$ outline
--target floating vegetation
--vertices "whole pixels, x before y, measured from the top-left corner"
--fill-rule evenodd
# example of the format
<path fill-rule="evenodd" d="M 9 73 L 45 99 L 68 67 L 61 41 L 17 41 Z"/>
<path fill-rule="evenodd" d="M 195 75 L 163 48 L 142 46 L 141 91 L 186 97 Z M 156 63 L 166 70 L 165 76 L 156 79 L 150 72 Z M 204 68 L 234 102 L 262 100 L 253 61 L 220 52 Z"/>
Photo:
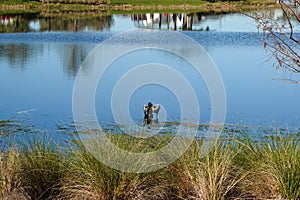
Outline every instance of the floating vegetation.
<path fill-rule="evenodd" d="M 31 125 L 27 125 L 22 123 L 22 121 L 11 119 L 13 120 L 4 120 L 0 121 L 0 136 L 8 136 L 15 133 L 29 133 L 33 131 L 33 126 Z"/>

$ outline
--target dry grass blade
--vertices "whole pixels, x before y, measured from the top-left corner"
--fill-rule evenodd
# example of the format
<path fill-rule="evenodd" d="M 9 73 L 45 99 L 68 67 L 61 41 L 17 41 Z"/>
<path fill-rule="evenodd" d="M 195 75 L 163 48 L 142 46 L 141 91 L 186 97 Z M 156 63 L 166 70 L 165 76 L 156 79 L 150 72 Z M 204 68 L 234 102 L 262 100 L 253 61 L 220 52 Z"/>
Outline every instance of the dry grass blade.
<path fill-rule="evenodd" d="M 251 141 L 248 144 L 250 151 L 245 154 L 248 161 L 246 162 L 250 170 L 251 174 L 244 183 L 247 185 L 243 186 L 254 196 L 260 198 L 279 199 L 277 198 L 296 199 L 300 198 L 300 138 L 295 134 L 285 134 L 278 132 L 276 132 L 256 142 Z"/>
<path fill-rule="evenodd" d="M 144 173 L 131 173 L 119 171 L 111 168 L 105 165 L 83 146 L 80 144 L 72 150 L 73 157 L 70 159 L 68 169 L 69 167 L 68 173 L 63 181 L 61 190 L 62 192 L 61 199 L 101 199 L 105 200 L 118 199 L 168 199 L 172 194 L 169 189 L 170 181 L 169 172 L 165 169 L 154 172 Z M 147 148 L 156 148 L 156 145 L 160 145 L 160 143 L 150 142 L 144 143 L 139 139 L 135 139 L 139 141 L 133 141 L 125 136 L 121 135 L 109 136 L 115 143 L 115 144 L 123 149 L 139 151 L 143 151 Z"/>
<path fill-rule="evenodd" d="M 186 153 L 178 163 L 176 163 L 180 165 L 180 171 L 177 170 L 179 181 L 184 183 L 189 186 L 181 187 L 181 194 L 183 198 L 190 199 L 196 199 L 213 200 L 224 199 L 228 197 L 234 193 L 233 191 L 238 183 L 245 177 L 245 174 L 239 173 L 238 166 L 236 166 L 234 160 L 239 150 L 234 149 L 231 142 L 224 142 L 219 141 L 214 147 L 209 154 L 202 158 L 199 157 L 200 153 L 201 145 L 199 142 L 195 142 L 193 146 L 190 151 Z"/>

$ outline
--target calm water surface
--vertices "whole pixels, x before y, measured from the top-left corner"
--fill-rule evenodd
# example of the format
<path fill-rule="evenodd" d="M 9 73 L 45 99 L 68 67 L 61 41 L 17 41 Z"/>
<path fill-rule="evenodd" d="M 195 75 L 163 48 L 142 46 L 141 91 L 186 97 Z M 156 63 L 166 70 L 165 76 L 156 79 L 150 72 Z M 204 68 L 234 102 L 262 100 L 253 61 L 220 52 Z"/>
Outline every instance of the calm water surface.
<path fill-rule="evenodd" d="M 117 15 L 102 17 L 96 17 L 89 20 L 64 20 L 60 18 L 46 18 L 39 15 L 20 16 L 16 15 L 1 17 L 0 42 L 0 120 L 8 119 L 12 117 L 23 120 L 41 129 L 51 129 L 60 124 L 67 124 L 72 122 L 72 91 L 76 74 L 81 64 L 89 53 L 102 41 L 124 31 L 135 29 L 175 29 L 190 37 L 202 45 L 214 61 L 219 69 L 223 79 L 227 96 L 227 110 L 226 123 L 239 123 L 248 125 L 279 126 L 297 127 L 300 123 L 300 110 L 299 106 L 300 90 L 299 85 L 288 83 L 281 80 L 284 78 L 297 80 L 299 77 L 272 67 L 274 60 L 268 60 L 269 56 L 263 48 L 261 42 L 262 34 L 258 33 L 256 26 L 251 19 L 242 14 L 211 15 L 195 14 L 191 16 L 184 14 L 169 15 L 163 14 L 125 15 Z M 101 122 L 114 122 L 109 105 L 109 98 L 114 85 L 121 75 L 130 66 L 149 61 L 153 58 L 158 62 L 163 62 L 164 55 L 156 51 L 148 51 L 144 50 L 131 55 L 130 62 L 120 60 L 115 62 L 107 72 L 102 84 L 99 84 L 96 93 L 96 106 L 98 118 Z M 139 123 L 143 115 L 141 107 L 150 100 L 163 105 L 167 113 L 167 120 L 175 121 L 180 118 L 180 109 L 175 96 L 168 89 L 154 85 L 148 85 L 137 90 L 132 96 L 129 103 L 131 117 Z M 210 118 L 210 98 L 203 80 L 192 76 L 193 72 L 187 67 L 181 66 L 181 72 L 187 76 L 192 85 L 196 85 L 197 96 L 200 100 L 201 118 L 201 123 L 208 123 Z M 173 66 L 178 65 L 179 61 L 173 60 Z M 281 13 L 275 13 L 275 17 Z"/>

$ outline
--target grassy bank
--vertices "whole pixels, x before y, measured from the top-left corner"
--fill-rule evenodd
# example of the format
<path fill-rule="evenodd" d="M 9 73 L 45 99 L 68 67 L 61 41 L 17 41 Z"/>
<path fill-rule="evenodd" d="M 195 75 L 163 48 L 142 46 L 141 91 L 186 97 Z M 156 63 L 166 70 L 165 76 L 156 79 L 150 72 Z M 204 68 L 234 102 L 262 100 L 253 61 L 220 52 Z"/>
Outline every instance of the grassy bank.
<path fill-rule="evenodd" d="M 6 198 L 27 199 L 147 199 L 202 199 L 206 200 L 229 199 L 300 199 L 300 134 L 275 131 L 269 131 L 256 137 L 244 130 L 227 131 L 214 145 L 208 155 L 200 156 L 200 150 L 202 146 L 202 139 L 195 140 L 187 151 L 177 160 L 166 167 L 157 171 L 136 174 L 119 171 L 108 167 L 97 159 L 78 142 L 62 146 L 47 138 L 35 137 L 19 144 L 18 147 L 12 145 L 8 150 L 1 153 L 1 168 L 0 195 Z M 173 135 L 157 135 L 148 139 L 136 138 L 120 134 L 107 134 L 107 136 L 114 144 L 123 149 L 134 152 L 147 152 L 159 149 L 173 139 Z M 97 140 L 92 140 L 98 145 Z M 109 155 L 106 159 L 110 159 Z"/>
<path fill-rule="evenodd" d="M 214 12 L 218 13 L 223 12 L 236 12 L 248 10 L 252 10 L 270 8 L 277 7 L 273 0 L 258 0 L 236 1 L 212 1 L 186 0 L 182 1 L 176 0 L 156 0 L 152 1 L 144 0 L 108 0 L 110 1 L 102 0 L 55 0 L 46 0 L 42 2 L 36 1 L 9 0 L 0 2 L 0 13 L 4 14 L 7 13 L 16 13 L 32 11 L 44 13 L 84 12 L 88 11 L 98 13 L 126 13 L 149 12 L 191 12 L 195 11 L 208 12 Z"/>

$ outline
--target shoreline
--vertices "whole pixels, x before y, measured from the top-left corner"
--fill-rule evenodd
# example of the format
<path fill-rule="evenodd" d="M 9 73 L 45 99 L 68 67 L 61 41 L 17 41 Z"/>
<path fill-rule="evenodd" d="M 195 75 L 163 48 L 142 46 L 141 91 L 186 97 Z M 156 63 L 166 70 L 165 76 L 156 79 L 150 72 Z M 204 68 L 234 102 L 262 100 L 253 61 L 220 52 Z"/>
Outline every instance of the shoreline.
<path fill-rule="evenodd" d="M 121 5 L 113 4 L 101 4 L 97 5 L 81 4 L 62 4 L 58 3 L 56 4 L 52 3 L 48 4 L 35 3 L 13 4 L 0 4 L 0 14 L 16 14 L 40 12 L 43 13 L 68 13 L 77 12 L 77 13 L 89 11 L 90 12 L 106 14 L 123 14 L 153 12 L 192 12 L 217 13 L 223 13 L 238 12 L 255 10 L 270 9 L 278 8 L 278 4 L 273 3 L 269 1 L 263 2 L 219 2 L 213 3 L 207 2 L 197 5 L 190 4 L 170 5 L 141 5 L 125 4 Z"/>

